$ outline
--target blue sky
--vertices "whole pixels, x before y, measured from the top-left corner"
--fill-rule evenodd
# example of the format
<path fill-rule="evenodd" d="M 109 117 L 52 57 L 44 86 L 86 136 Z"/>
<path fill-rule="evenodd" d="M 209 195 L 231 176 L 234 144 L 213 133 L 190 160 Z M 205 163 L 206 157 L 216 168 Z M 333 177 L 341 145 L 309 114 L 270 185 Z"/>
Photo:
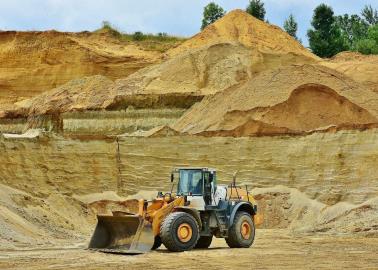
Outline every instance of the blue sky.
<path fill-rule="evenodd" d="M 200 27 L 203 8 L 211 0 L 89 0 L 0 0 L 0 30 L 43 30 L 54 29 L 62 31 L 70 31 L 93 30 L 99 27 L 102 21 L 106 20 L 111 22 L 121 30 L 128 32 L 140 31 L 152 33 L 163 32 L 181 36 L 191 36 L 198 32 Z M 267 19 L 273 24 L 282 26 L 284 19 L 292 12 L 299 22 L 299 37 L 307 44 L 306 32 L 310 25 L 313 10 L 319 3 L 325 3 L 332 6 L 336 14 L 353 13 L 359 13 L 367 3 L 378 9 L 378 0 L 268 0 L 264 0 L 267 11 Z M 219 0 L 215 2 L 228 11 L 238 8 L 245 9 L 249 0 Z"/>

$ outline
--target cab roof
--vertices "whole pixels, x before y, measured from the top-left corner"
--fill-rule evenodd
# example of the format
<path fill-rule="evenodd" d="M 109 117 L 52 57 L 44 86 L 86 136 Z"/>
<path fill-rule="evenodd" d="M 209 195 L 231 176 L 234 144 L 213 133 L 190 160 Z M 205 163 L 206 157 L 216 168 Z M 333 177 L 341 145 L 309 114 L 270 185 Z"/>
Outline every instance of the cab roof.
<path fill-rule="evenodd" d="M 173 171 L 177 171 L 176 172 L 180 170 L 198 170 L 207 171 L 211 171 L 213 172 L 217 170 L 213 168 L 203 167 L 177 167 L 173 169 L 175 170 Z"/>

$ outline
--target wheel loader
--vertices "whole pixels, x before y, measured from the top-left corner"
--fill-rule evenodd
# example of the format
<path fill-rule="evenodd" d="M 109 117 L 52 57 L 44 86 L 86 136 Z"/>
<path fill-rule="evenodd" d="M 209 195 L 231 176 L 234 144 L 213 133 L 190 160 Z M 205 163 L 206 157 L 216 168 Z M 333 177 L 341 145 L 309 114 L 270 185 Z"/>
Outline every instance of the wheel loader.
<path fill-rule="evenodd" d="M 152 201 L 140 200 L 138 206 L 139 210 L 137 214 L 121 212 L 114 212 L 112 216 L 98 216 L 98 222 L 89 245 L 89 249 L 113 253 L 136 254 L 144 253 L 158 248 L 162 243 L 169 251 L 176 252 L 186 251 L 197 248 L 208 248 L 212 241 L 213 237 L 224 238 L 230 248 L 247 248 L 252 245 L 255 237 L 255 226 L 261 222 L 261 218 L 257 214 L 257 206 L 247 187 L 243 188 L 236 185 L 235 180 L 236 174 L 230 185 L 217 185 L 216 170 L 209 168 L 176 168 L 171 173 L 172 191 L 165 193 L 159 192 L 156 198 Z M 174 193 L 173 186 L 177 187 Z M 176 177 L 178 181 L 175 186 Z"/>

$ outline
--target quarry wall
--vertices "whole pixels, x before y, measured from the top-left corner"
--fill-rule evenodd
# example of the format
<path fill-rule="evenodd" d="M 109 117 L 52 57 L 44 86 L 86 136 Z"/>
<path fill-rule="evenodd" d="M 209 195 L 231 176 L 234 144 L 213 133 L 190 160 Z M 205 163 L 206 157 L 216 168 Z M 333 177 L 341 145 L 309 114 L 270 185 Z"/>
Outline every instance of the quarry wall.
<path fill-rule="evenodd" d="M 333 204 L 341 201 L 361 203 L 378 195 L 378 129 L 363 131 L 340 131 L 336 133 L 316 133 L 306 136 L 231 138 L 177 137 L 152 138 L 122 137 L 117 142 L 114 138 L 104 139 L 78 139 L 63 137 L 45 137 L 30 139 L 0 139 L 0 182 L 6 185 L 37 194 L 42 196 L 52 191 L 57 191 L 67 194 L 87 194 L 110 190 L 117 191 L 122 195 L 132 195 L 139 191 L 158 190 L 170 190 L 171 186 L 169 176 L 172 166 L 205 166 L 218 168 L 218 182 L 224 184 L 231 182 L 233 172 L 238 171 L 238 182 L 253 187 L 268 187 L 279 185 L 296 188 L 313 198 L 328 204 Z"/>

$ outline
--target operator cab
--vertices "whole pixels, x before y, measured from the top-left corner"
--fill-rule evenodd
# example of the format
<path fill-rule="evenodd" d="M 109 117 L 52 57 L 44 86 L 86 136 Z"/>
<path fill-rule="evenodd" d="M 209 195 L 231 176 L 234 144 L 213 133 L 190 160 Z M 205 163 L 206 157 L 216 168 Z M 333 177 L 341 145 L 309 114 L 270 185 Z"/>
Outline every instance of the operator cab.
<path fill-rule="evenodd" d="M 209 168 L 176 168 L 172 173 L 171 180 L 174 181 L 174 175 L 178 175 L 177 194 L 183 196 L 187 196 L 188 200 L 192 202 L 192 204 L 198 204 L 199 208 L 204 208 L 205 205 L 212 205 L 212 195 L 216 189 L 216 170 Z"/>

